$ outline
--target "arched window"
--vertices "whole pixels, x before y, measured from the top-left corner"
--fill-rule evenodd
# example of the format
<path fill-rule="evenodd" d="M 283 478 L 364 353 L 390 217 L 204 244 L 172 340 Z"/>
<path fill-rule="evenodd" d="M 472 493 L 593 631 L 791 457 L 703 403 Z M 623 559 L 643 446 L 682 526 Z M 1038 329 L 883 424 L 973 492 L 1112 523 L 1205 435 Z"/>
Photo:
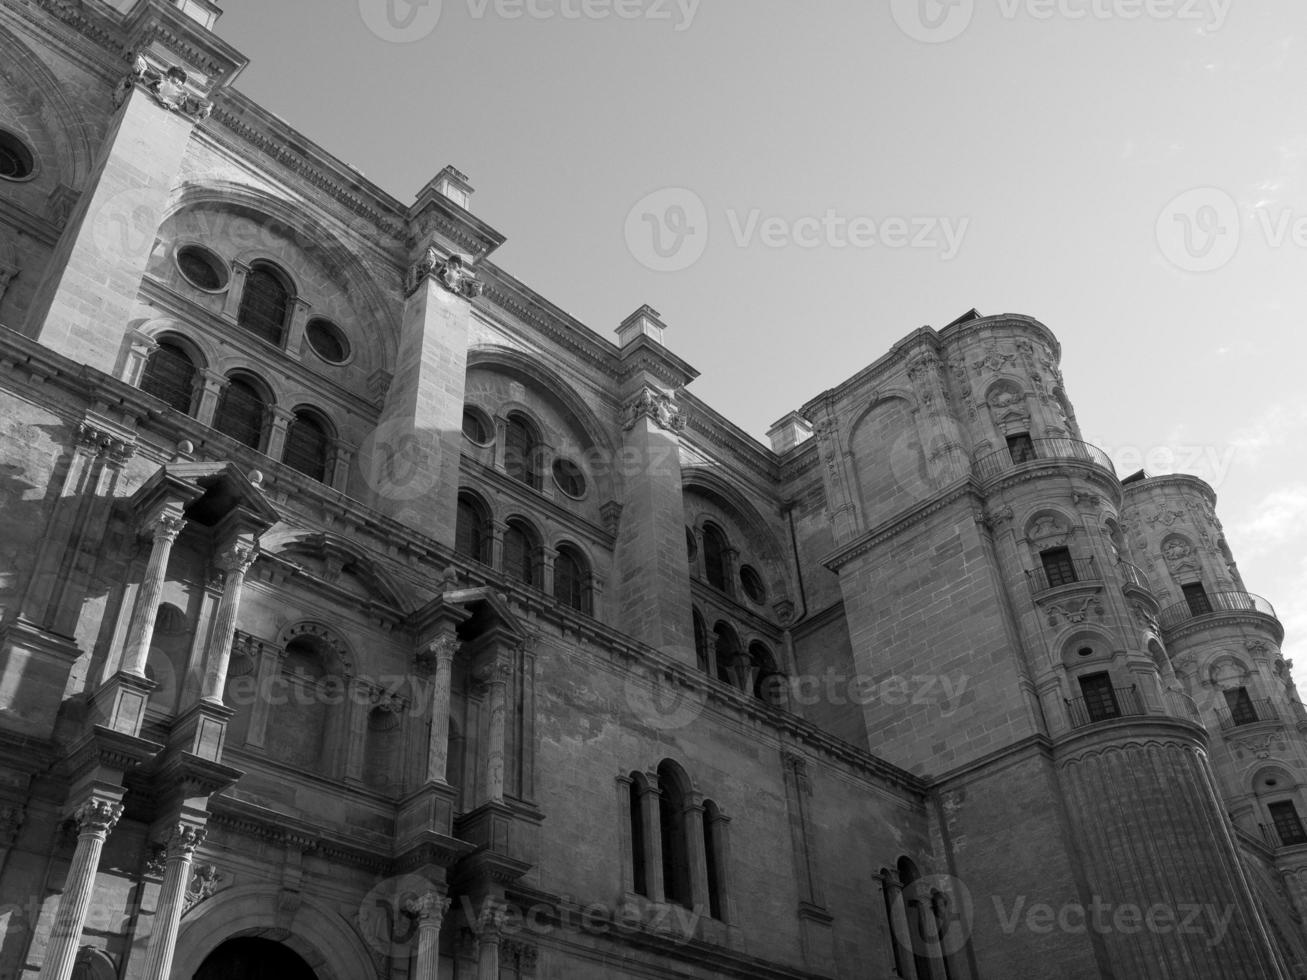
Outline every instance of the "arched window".
<path fill-rule="evenodd" d="M 646 846 L 646 833 L 644 815 L 644 797 L 647 787 L 645 777 L 639 773 L 632 773 L 629 782 L 629 810 L 632 860 L 632 886 L 635 893 L 651 898 L 648 882 L 648 858 Z"/>
<path fill-rule="evenodd" d="M 537 586 L 539 582 L 537 567 L 538 540 L 533 530 L 522 520 L 510 520 L 504 535 L 504 572 L 511 577 L 530 586 Z"/>
<path fill-rule="evenodd" d="M 162 339 L 147 360 L 140 382 L 141 390 L 165 402 L 170 407 L 187 415 L 191 412 L 196 388 L 197 368 L 191 359 L 177 343 Z"/>
<path fill-rule="evenodd" d="M 693 612 L 693 623 L 694 639 L 697 665 L 700 670 L 706 673 L 710 670 L 709 645 L 706 623 L 696 608 Z"/>
<path fill-rule="evenodd" d="M 331 440 L 326 423 L 314 413 L 302 410 L 296 412 L 287 429 L 283 457 L 283 462 L 300 472 L 320 482 L 326 482 Z"/>
<path fill-rule="evenodd" d="M 31 149 L 13 133 L 0 131 L 0 178 L 17 181 L 31 177 L 35 169 L 35 161 Z"/>
<path fill-rule="evenodd" d="M 685 814 L 688 792 L 687 780 L 671 762 L 665 761 L 658 766 L 660 822 L 665 900 L 690 909 L 693 904 Z"/>
<path fill-rule="evenodd" d="M 488 512 L 482 503 L 473 494 L 459 494 L 456 527 L 456 552 L 484 564 L 490 564 L 489 546 L 490 542 Z"/>
<path fill-rule="evenodd" d="M 915 863 L 909 858 L 903 855 L 896 864 L 899 881 L 903 890 L 903 897 L 915 973 L 918 978 L 930 978 L 932 974 L 925 938 L 927 934 L 923 919 L 924 915 L 932 915 L 934 910 L 918 895 L 921 889 L 912 887 L 920 876 Z"/>
<path fill-rule="evenodd" d="M 261 448 L 266 427 L 269 406 L 266 398 L 251 380 L 240 376 L 230 378 L 219 400 L 213 423 L 215 429 L 255 449 Z"/>
<path fill-rule="evenodd" d="M 705 524 L 703 530 L 703 550 L 704 572 L 709 584 L 722 591 L 729 591 L 729 578 L 727 552 L 729 547 L 724 533 L 715 525 Z"/>
<path fill-rule="evenodd" d="M 293 296 L 285 277 L 269 263 L 256 263 L 250 270 L 246 277 L 237 319 L 240 326 L 266 341 L 278 347 L 283 345 L 285 332 L 293 302 Z"/>
<path fill-rule="evenodd" d="M 765 645 L 759 642 L 750 643 L 749 652 L 751 689 L 755 697 L 769 704 L 780 707 L 784 707 L 784 677 L 778 670 L 774 657 Z"/>
<path fill-rule="evenodd" d="M 741 687 L 738 679 L 739 667 L 737 660 L 741 653 L 741 644 L 734 630 L 722 621 L 714 627 L 714 641 L 716 664 L 716 673 L 718 680 L 736 687 Z"/>
<path fill-rule="evenodd" d="M 554 595 L 557 600 L 574 609 L 589 614 L 591 601 L 588 566 L 585 559 L 577 549 L 569 545 L 561 545 L 557 552 L 554 568 Z"/>
<path fill-rule="evenodd" d="M 512 414 L 507 418 L 505 430 L 505 452 L 504 465 L 509 476 L 539 491 L 543 485 L 541 467 L 542 447 L 531 423 L 522 414 Z"/>
<path fill-rule="evenodd" d="M 704 853 L 707 875 L 709 917 L 719 920 L 724 920 L 725 868 L 725 819 L 716 804 L 708 799 L 703 806 Z"/>

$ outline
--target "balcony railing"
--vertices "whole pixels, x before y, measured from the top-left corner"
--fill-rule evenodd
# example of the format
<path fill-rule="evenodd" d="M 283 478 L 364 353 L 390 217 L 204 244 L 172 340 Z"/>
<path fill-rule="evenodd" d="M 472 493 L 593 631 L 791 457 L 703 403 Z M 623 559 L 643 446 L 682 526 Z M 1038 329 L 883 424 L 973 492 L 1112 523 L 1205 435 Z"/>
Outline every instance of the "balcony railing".
<path fill-rule="evenodd" d="M 1080 728 L 1088 725 L 1123 717 L 1145 715 L 1140 695 L 1136 687 L 1132 686 L 1127 688 L 1114 688 L 1113 693 L 1113 705 L 1105 706 L 1095 700 L 1095 707 L 1091 709 L 1086 698 L 1068 699 L 1066 702 L 1072 728 Z M 1103 710 L 1109 706 L 1111 711 Z"/>
<path fill-rule="evenodd" d="M 1030 440 L 1030 453 L 1014 458 L 1014 449 L 1008 447 L 974 458 L 972 465 L 973 472 L 980 480 L 987 480 L 1024 463 L 1053 459 L 1077 460 L 1098 466 L 1115 475 L 1115 468 L 1109 456 L 1099 448 L 1083 441 L 1067 438 L 1047 438 Z"/>
<path fill-rule="evenodd" d="M 1181 691 L 1172 690 L 1165 692 L 1170 709 L 1173 715 L 1198 724 L 1202 724 L 1201 714 L 1193 698 Z"/>
<path fill-rule="evenodd" d="M 1270 699 L 1256 699 L 1246 703 L 1237 713 L 1225 708 L 1218 708 L 1217 713 L 1220 730 L 1225 731 L 1242 726 L 1266 722 L 1279 721 L 1280 717 L 1279 712 Z"/>
<path fill-rule="evenodd" d="M 1055 588 L 1080 582 L 1098 581 L 1101 577 L 1098 572 L 1093 556 L 1087 558 L 1073 559 L 1061 567 L 1055 567 L 1051 577 L 1048 568 L 1042 567 L 1026 571 L 1029 586 L 1033 595 L 1037 595 Z"/>
<path fill-rule="evenodd" d="M 1174 628 L 1200 616 L 1232 612 L 1255 612 L 1277 619 L 1274 608 L 1269 601 L 1259 596 L 1244 592 L 1220 592 L 1196 596 L 1171 605 L 1162 610 L 1159 616 L 1160 625 L 1164 628 Z"/>
<path fill-rule="evenodd" d="M 1151 585 L 1144 573 L 1139 567 L 1129 562 L 1122 560 L 1117 564 L 1120 570 L 1127 583 L 1150 592 L 1152 591 Z"/>

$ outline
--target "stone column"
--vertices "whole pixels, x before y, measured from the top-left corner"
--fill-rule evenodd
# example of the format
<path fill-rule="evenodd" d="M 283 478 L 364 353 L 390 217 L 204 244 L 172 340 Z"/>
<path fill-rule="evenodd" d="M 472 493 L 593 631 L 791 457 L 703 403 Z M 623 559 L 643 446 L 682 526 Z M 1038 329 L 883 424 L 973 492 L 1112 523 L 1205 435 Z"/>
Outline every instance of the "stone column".
<path fill-rule="evenodd" d="M 890 917 L 892 935 L 891 940 L 894 946 L 896 964 L 902 974 L 904 963 L 913 963 L 915 956 L 910 925 L 901 882 L 891 870 L 886 875 L 883 880 Z"/>
<path fill-rule="evenodd" d="M 245 575 L 256 558 L 256 546 L 251 542 L 239 541 L 226 549 L 218 558 L 216 564 L 225 574 L 224 587 L 205 664 L 201 699 L 221 703 Z"/>
<path fill-rule="evenodd" d="M 497 908 L 487 914 L 476 937 L 478 958 L 477 980 L 500 980 L 500 947 L 505 914 L 502 909 Z"/>
<path fill-rule="evenodd" d="M 685 806 L 684 821 L 687 849 L 687 859 L 689 866 L 691 882 L 691 903 L 694 911 L 707 915 L 711 915 L 711 908 L 705 837 L 705 827 L 704 808 L 702 801 L 697 798 Z"/>
<path fill-rule="evenodd" d="M 615 612 L 623 629 L 635 638 L 690 666 L 695 666 L 690 588 L 683 548 L 685 521 L 678 435 L 685 423 L 669 396 L 649 385 L 636 392 L 627 402 L 622 459 L 631 465 L 620 521 L 615 558 L 615 578 L 620 586 Z"/>
<path fill-rule="evenodd" d="M 234 323 L 238 320 L 239 309 L 243 296 L 246 280 L 250 270 L 249 266 L 241 262 L 233 261 L 231 265 L 231 278 L 226 295 L 222 315 Z"/>
<path fill-rule="evenodd" d="M 124 365 L 121 374 L 121 379 L 126 383 L 134 387 L 139 387 L 149 358 L 160 345 L 154 339 L 139 331 L 134 331 L 129 337 L 129 344 Z"/>
<path fill-rule="evenodd" d="M 288 326 L 285 347 L 285 351 L 288 355 L 297 360 L 301 359 L 301 349 L 303 344 L 307 322 L 311 311 L 311 305 L 300 298 L 295 298 Z"/>
<path fill-rule="evenodd" d="M 73 814 L 78 826 L 78 841 L 57 910 L 38 980 L 70 980 L 79 946 L 82 931 L 91 902 L 100 855 L 105 841 L 122 814 L 123 806 L 120 802 L 92 798 L 81 805 Z"/>
<path fill-rule="evenodd" d="M 446 634 L 432 641 L 419 657 L 419 662 L 427 668 L 430 682 L 430 724 L 426 778 L 428 782 L 447 783 L 448 755 L 449 751 L 448 738 L 453 658 L 460 644 L 453 634 Z M 503 684 L 499 685 L 502 709 Z M 494 723 L 494 710 L 492 702 L 492 730 Z M 501 733 L 501 774 L 502 770 L 502 737 Z"/>
<path fill-rule="evenodd" d="M 129 626 L 122 667 L 125 672 L 140 676 L 144 676 L 169 559 L 173 545 L 186 523 L 179 507 L 166 509 L 154 518 L 152 526 L 152 548 L 141 586 L 137 593 L 135 605 Z"/>
<path fill-rule="evenodd" d="M 408 910 L 417 920 L 417 957 L 411 980 L 438 980 L 439 958 L 439 938 L 443 919 L 451 904 L 450 899 L 441 897 L 437 892 L 428 892 L 410 903 Z"/>
<path fill-rule="evenodd" d="M 190 880 L 195 850 L 203 843 L 207 830 L 185 823 L 177 823 L 167 844 L 166 865 L 155 916 L 154 932 L 151 938 L 143 976 L 144 980 L 169 980 L 181 917 Z"/>
<path fill-rule="evenodd" d="M 206 368 L 203 370 L 201 394 L 196 412 L 196 420 L 206 426 L 212 426 L 222 392 L 228 383 L 225 376 Z"/>
<path fill-rule="evenodd" d="M 661 829 L 660 791 L 657 787 L 657 779 L 655 774 L 647 778 L 646 784 L 641 790 L 641 804 L 643 808 L 643 826 L 645 837 L 646 875 L 649 897 L 652 901 L 660 903 L 666 899 L 664 887 Z"/>
<path fill-rule="evenodd" d="M 502 802 L 505 788 L 505 755 L 507 716 L 507 685 L 512 672 L 511 664 L 504 660 L 496 660 L 486 667 L 481 678 L 489 687 L 489 731 L 484 773 L 487 799 L 493 802 Z"/>
<path fill-rule="evenodd" d="M 272 459 L 280 461 L 283 455 L 286 437 L 289 426 L 294 420 L 293 412 L 280 407 L 272 407 L 271 412 L 271 424 L 265 454 Z"/>

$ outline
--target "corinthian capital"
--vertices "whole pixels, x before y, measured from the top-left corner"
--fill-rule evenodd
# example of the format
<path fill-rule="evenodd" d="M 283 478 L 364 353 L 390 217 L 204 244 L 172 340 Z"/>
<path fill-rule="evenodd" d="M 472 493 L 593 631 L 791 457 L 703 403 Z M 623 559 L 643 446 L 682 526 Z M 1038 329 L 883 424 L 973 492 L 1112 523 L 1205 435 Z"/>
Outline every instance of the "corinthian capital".
<path fill-rule="evenodd" d="M 434 891 L 429 891 L 408 901 L 405 905 L 405 911 L 421 923 L 440 925 L 451 904 L 451 900 Z"/>
<path fill-rule="evenodd" d="M 215 564 L 222 572 L 245 574 L 256 560 L 258 549 L 256 544 L 248 542 L 236 542 L 227 547 L 214 558 Z"/>
<path fill-rule="evenodd" d="M 677 432 L 683 431 L 687 423 L 684 414 L 676 405 L 671 397 L 650 387 L 645 387 L 624 406 L 623 430 L 630 430 L 642 419 L 647 417 L 660 427 L 668 431 Z"/>
<path fill-rule="evenodd" d="M 178 823 L 167 843 L 167 851 L 168 857 L 191 857 L 197 848 L 202 845 L 207 835 L 206 829 L 183 823 Z"/>
<path fill-rule="evenodd" d="M 423 645 L 417 654 L 416 658 L 420 667 L 429 670 L 434 670 L 439 663 L 452 660 L 460 647 L 461 643 L 454 634 L 442 634 Z"/>
<path fill-rule="evenodd" d="M 106 834 L 114 828 L 123 811 L 123 803 L 98 800 L 89 800 L 81 805 L 74 813 L 73 817 L 78 827 L 79 832 L 98 831 Z"/>

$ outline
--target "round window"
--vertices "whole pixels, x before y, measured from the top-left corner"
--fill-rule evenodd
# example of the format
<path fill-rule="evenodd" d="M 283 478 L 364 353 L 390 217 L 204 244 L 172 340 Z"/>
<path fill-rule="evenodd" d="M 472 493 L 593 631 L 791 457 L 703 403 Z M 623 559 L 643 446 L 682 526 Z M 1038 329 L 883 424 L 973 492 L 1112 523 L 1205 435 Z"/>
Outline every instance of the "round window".
<path fill-rule="evenodd" d="M 740 579 L 743 590 L 750 600 L 758 604 L 764 603 L 766 596 L 766 591 L 761 577 L 753 567 L 745 565 L 740 569 Z"/>
<path fill-rule="evenodd" d="M 481 412 L 465 407 L 462 418 L 462 431 L 465 437 L 477 445 L 487 445 L 491 440 L 491 430 L 489 424 Z"/>
<path fill-rule="evenodd" d="M 585 494 L 586 482 L 584 473 L 579 465 L 573 460 L 560 457 L 555 460 L 553 466 L 553 474 L 555 482 L 562 492 L 573 498 L 580 498 Z"/>
<path fill-rule="evenodd" d="M 328 363 L 339 364 L 347 360 L 350 354 L 350 346 L 342 331 L 334 324 L 324 318 L 314 318 L 306 326 L 306 336 L 311 347 L 317 356 Z"/>
<path fill-rule="evenodd" d="M 35 171 L 35 158 L 25 143 L 12 133 L 0 131 L 0 178 L 17 181 L 29 179 Z"/>
<path fill-rule="evenodd" d="M 199 289 L 210 292 L 218 292 L 228 285 L 228 274 L 225 265 L 217 255 L 205 247 L 192 244 L 183 246 L 177 251 L 176 260 L 179 269 L 188 282 Z"/>

